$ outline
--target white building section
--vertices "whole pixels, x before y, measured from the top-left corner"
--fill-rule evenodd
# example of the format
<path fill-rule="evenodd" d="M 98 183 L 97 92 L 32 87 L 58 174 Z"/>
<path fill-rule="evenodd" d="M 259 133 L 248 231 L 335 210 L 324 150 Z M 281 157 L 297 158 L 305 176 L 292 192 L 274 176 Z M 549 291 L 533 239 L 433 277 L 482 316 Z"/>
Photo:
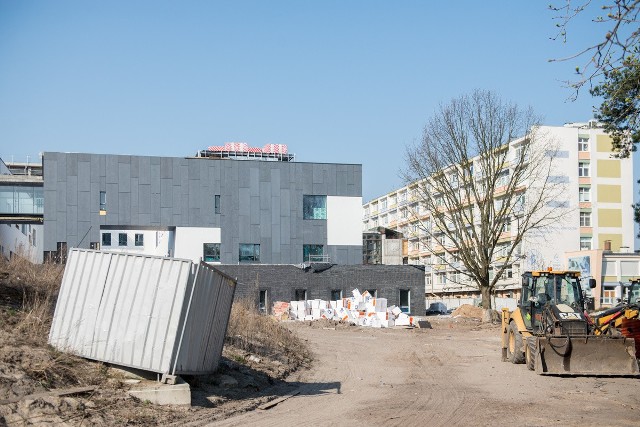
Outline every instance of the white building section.
<path fill-rule="evenodd" d="M 0 254 L 9 260 L 14 254 L 25 258 L 34 263 L 43 263 L 42 225 L 28 224 L 0 224 Z"/>
<path fill-rule="evenodd" d="M 217 258 L 209 259 L 209 262 L 219 262 L 219 246 L 221 242 L 221 229 L 212 227 L 173 227 L 169 229 L 158 230 L 148 229 L 101 229 L 101 248 L 110 251 L 142 254 L 146 255 L 165 256 L 191 260 L 196 263 L 205 257 L 204 244 L 217 245 Z"/>
<path fill-rule="evenodd" d="M 197 264 L 204 256 L 203 248 L 205 243 L 214 244 L 221 244 L 221 228 L 189 227 L 176 227 L 175 236 L 175 251 L 174 256 L 177 258 L 190 259 Z"/>
<path fill-rule="evenodd" d="M 327 245 L 362 245 L 362 197 L 357 197 L 327 196 Z"/>
<path fill-rule="evenodd" d="M 172 256 L 174 247 L 174 232 L 170 230 L 136 229 L 110 229 L 101 228 L 100 236 L 101 238 L 100 246 L 102 249 L 117 252 L 137 253 L 139 254 L 159 256 Z"/>

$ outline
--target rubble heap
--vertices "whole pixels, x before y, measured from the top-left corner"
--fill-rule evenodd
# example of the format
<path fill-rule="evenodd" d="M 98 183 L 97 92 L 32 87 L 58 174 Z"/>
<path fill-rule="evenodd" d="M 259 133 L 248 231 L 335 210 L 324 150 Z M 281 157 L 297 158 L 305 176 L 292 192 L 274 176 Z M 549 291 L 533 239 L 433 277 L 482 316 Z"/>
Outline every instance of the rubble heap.
<path fill-rule="evenodd" d="M 354 289 L 351 297 L 333 301 L 326 301 L 320 299 L 274 303 L 273 315 L 282 320 L 289 319 L 303 321 L 311 321 L 323 319 L 334 320 L 361 326 L 384 328 L 396 326 L 414 326 L 414 318 L 404 313 L 398 306 L 387 306 L 387 298 L 375 298 L 367 291 L 360 293 L 359 289 Z"/>

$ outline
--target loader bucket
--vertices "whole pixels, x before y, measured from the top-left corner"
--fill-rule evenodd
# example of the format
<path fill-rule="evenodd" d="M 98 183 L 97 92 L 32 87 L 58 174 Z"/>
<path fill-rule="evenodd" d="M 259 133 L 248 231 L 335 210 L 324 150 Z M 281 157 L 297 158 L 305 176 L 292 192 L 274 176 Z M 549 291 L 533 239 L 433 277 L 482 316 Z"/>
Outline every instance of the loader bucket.
<path fill-rule="evenodd" d="M 535 365 L 535 371 L 539 374 L 562 375 L 626 376 L 639 376 L 639 370 L 635 350 L 634 339 L 597 336 L 581 336 L 577 337 L 559 336 L 557 337 L 539 337 Z"/>

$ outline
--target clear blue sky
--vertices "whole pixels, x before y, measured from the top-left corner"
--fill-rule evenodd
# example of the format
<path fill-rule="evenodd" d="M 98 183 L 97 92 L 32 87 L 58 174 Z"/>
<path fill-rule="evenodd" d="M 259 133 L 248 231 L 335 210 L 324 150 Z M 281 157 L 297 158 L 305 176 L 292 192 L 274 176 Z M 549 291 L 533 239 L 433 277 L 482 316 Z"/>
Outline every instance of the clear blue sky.
<path fill-rule="evenodd" d="M 213 1 L 56 1 L 0 0 L 0 157 L 21 162 L 43 151 L 58 151 L 173 156 L 189 156 L 206 147 L 239 140 L 260 147 L 267 143 L 285 143 L 301 162 L 363 163 L 363 197 L 366 201 L 403 184 L 397 174 L 402 165 L 405 146 L 420 137 L 422 127 L 439 103 L 477 88 L 493 90 L 506 99 L 531 107 L 551 125 L 591 119 L 594 101 L 585 90 L 576 102 L 566 101 L 572 93 L 560 82 L 571 77 L 577 62 L 549 63 L 547 59 L 569 55 L 595 39 L 596 27 L 574 28 L 567 45 L 549 40 L 556 30 L 546 2 L 526 0 L 480 1 Z"/>

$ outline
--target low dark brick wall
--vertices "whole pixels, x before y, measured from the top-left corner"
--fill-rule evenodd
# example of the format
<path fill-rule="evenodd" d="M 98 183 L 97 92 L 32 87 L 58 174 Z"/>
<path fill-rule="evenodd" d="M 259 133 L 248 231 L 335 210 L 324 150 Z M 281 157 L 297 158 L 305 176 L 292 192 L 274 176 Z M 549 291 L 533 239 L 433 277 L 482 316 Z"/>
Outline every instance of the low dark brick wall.
<path fill-rule="evenodd" d="M 410 310 L 413 315 L 425 315 L 425 299 L 424 270 L 413 265 L 334 265 L 323 271 L 315 271 L 311 268 L 304 270 L 293 265 L 273 265 L 216 265 L 215 267 L 238 280 L 238 286 L 235 294 L 237 298 L 249 297 L 259 301 L 259 290 L 266 290 L 269 309 L 275 301 L 294 301 L 296 289 L 306 289 L 308 299 L 316 299 L 331 300 L 331 290 L 342 290 L 342 297 L 350 297 L 353 289 L 357 288 L 362 292 L 368 289 L 376 289 L 376 297 L 388 299 L 388 305 L 398 305 L 400 289 L 410 289 Z"/>

